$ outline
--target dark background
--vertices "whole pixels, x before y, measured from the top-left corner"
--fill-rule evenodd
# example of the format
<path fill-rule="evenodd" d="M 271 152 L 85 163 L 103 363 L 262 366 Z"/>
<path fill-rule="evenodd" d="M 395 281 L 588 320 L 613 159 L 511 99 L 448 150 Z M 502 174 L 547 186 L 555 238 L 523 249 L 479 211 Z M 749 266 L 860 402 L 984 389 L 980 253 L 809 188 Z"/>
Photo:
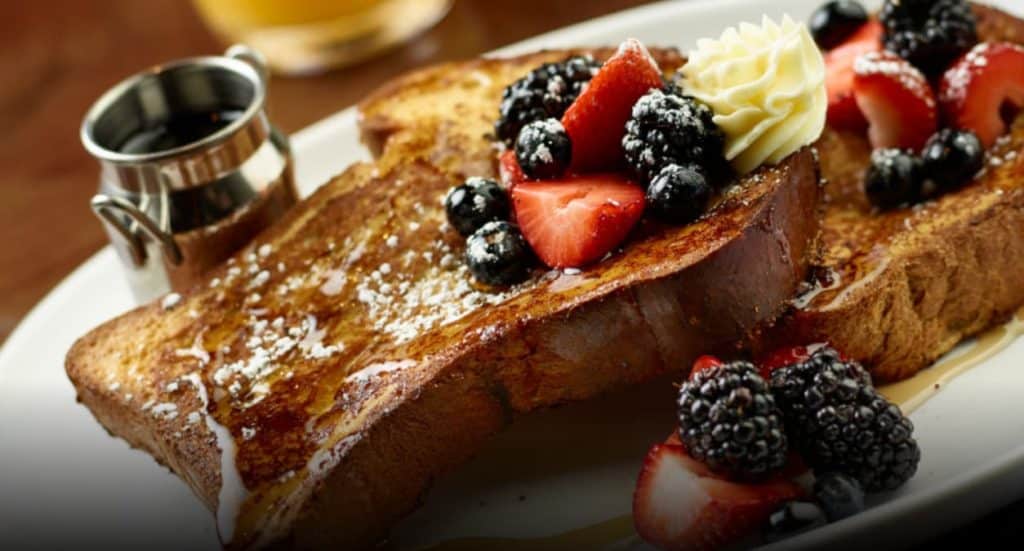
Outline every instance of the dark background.
<path fill-rule="evenodd" d="M 168 59 L 219 52 L 224 48 L 204 27 L 187 1 L 182 0 L 39 0 L 23 2 L 5 2 L 0 14 L 0 344 L 6 339 L 21 317 L 63 277 L 106 243 L 104 234 L 86 205 L 96 188 L 96 165 L 80 146 L 77 129 L 88 106 L 109 86 L 142 68 Z M 352 104 L 387 79 L 426 63 L 470 57 L 523 38 L 646 2 L 626 0 L 457 0 L 451 12 L 439 25 L 405 46 L 357 66 L 316 77 L 274 78 L 270 104 L 273 120 L 286 132 L 292 132 Z M 934 528 L 938 539 L 920 548 L 1024 549 L 1018 537 L 1024 533 L 1024 501 L 948 535 L 940 525 Z"/>

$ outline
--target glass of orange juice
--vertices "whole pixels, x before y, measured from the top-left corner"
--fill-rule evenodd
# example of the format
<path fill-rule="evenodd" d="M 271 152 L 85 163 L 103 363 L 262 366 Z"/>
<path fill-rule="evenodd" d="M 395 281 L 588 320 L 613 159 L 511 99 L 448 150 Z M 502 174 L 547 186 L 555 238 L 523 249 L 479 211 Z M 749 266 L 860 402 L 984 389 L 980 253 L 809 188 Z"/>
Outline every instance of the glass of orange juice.
<path fill-rule="evenodd" d="M 196 7 L 211 28 L 227 42 L 242 42 L 264 53 L 272 71 L 283 74 L 300 74 L 313 73 L 359 61 L 383 49 L 396 44 L 431 26 L 442 18 L 453 0 L 194 0 Z"/>

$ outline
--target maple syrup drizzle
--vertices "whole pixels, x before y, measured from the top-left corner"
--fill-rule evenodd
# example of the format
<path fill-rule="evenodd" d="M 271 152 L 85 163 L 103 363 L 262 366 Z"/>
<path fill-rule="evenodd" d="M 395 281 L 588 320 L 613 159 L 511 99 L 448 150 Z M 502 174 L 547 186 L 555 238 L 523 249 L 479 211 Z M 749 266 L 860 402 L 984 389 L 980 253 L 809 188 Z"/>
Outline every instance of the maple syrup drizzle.
<path fill-rule="evenodd" d="M 906 380 L 878 387 L 880 391 L 891 401 L 899 405 L 906 414 L 919 407 L 957 376 L 983 363 L 1006 348 L 1019 337 L 1024 335 L 1024 308 L 1021 308 L 1009 323 L 992 329 L 979 336 L 961 352 L 943 359 Z M 542 551 L 566 549 L 601 549 L 609 551 L 627 549 L 638 540 L 631 515 L 624 515 L 594 525 L 547 537 L 523 539 L 509 538 L 463 538 L 448 540 L 426 548 L 427 551 L 460 551 L 477 550 L 498 551 L 519 550 Z"/>

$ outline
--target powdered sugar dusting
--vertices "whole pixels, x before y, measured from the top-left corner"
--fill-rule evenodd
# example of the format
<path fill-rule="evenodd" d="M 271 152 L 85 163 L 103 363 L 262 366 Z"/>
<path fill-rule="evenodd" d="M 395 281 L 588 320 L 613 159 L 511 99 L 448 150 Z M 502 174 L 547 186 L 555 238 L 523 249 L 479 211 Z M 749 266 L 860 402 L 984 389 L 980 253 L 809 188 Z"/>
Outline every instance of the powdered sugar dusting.
<path fill-rule="evenodd" d="M 897 80 L 902 86 L 924 102 L 930 107 L 935 108 L 935 99 L 928 82 L 922 73 L 908 62 L 888 52 L 870 52 L 857 58 L 854 63 L 854 72 L 859 76 L 882 75 Z"/>

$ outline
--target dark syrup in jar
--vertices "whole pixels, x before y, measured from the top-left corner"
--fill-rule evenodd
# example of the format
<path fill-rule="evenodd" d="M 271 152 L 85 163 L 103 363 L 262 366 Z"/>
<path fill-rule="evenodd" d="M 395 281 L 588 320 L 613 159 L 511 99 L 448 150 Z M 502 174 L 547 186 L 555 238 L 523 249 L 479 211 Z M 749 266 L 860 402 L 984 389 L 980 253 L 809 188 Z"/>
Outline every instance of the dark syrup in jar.
<path fill-rule="evenodd" d="M 200 140 L 226 127 L 243 116 L 244 110 L 230 110 L 203 112 L 189 112 L 176 114 L 168 120 L 140 129 L 131 135 L 117 148 L 120 153 L 131 154 L 146 154 L 178 148 Z"/>

